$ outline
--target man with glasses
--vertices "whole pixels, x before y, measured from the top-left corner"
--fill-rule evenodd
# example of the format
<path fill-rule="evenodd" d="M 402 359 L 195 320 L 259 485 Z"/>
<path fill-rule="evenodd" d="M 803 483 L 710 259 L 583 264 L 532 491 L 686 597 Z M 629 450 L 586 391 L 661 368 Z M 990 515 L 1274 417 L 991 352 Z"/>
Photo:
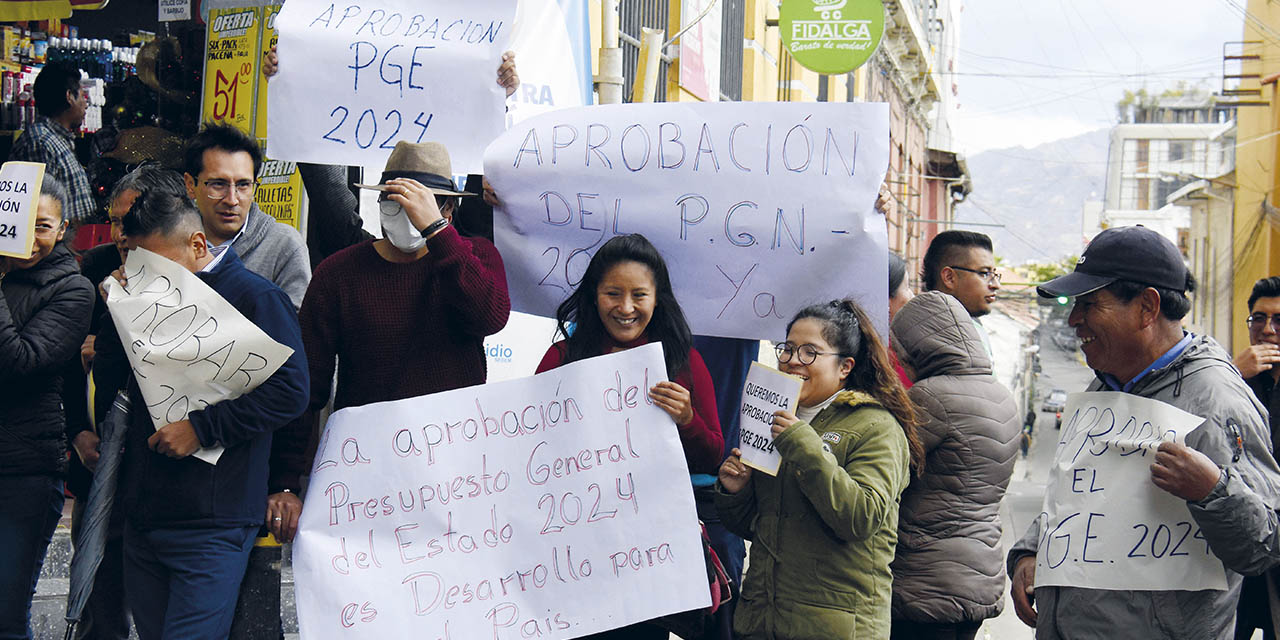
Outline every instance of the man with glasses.
<path fill-rule="evenodd" d="M 241 260 L 249 270 L 267 279 L 285 291 L 296 308 L 300 307 L 311 277 L 308 253 L 300 235 L 291 227 L 278 223 L 270 215 L 263 213 L 253 201 L 257 185 L 256 178 L 263 161 L 263 155 L 256 141 L 237 129 L 224 125 L 208 124 L 187 145 L 184 158 L 186 190 L 200 211 L 210 247 L 215 256 L 228 246 L 234 247 Z"/>
<path fill-rule="evenodd" d="M 990 355 L 991 351 L 988 335 L 978 319 L 990 313 L 1000 287 L 1001 274 L 996 270 L 992 241 L 987 235 L 964 230 L 949 230 L 940 233 L 932 240 L 923 259 L 921 278 L 924 291 L 936 290 L 950 295 L 959 300 L 974 321 L 985 348 Z"/>
<path fill-rule="evenodd" d="M 1280 418 L 1280 395 L 1277 391 L 1277 381 L 1280 377 L 1280 367 L 1275 366 L 1280 360 L 1280 278 L 1273 276 L 1256 281 L 1248 300 L 1249 315 L 1246 319 L 1251 345 L 1236 356 L 1233 362 L 1261 404 L 1268 409 L 1271 442 L 1273 453 L 1280 442 L 1277 423 Z M 1280 597 L 1280 590 L 1270 584 L 1276 580 L 1274 572 L 1256 576 L 1247 576 L 1244 581 L 1237 616 L 1236 637 L 1251 637 L 1254 630 L 1260 628 L 1264 630 L 1264 637 L 1270 640 L 1276 638 L 1273 612 L 1280 615 L 1280 602 L 1275 608 L 1271 604 L 1272 598 Z"/>

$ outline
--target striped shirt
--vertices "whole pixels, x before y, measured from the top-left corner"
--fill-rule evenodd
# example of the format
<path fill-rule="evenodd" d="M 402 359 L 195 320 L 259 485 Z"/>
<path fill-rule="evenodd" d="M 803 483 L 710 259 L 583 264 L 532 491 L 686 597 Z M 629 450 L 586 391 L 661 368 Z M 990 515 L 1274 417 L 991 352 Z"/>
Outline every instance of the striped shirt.
<path fill-rule="evenodd" d="M 39 115 L 31 126 L 24 130 L 12 147 L 9 160 L 45 163 L 47 173 L 57 178 L 68 191 L 69 202 L 64 203 L 63 219 L 72 224 L 90 221 L 97 214 L 96 205 L 85 170 L 76 159 L 74 149 L 74 134 L 60 124 L 44 115 Z"/>

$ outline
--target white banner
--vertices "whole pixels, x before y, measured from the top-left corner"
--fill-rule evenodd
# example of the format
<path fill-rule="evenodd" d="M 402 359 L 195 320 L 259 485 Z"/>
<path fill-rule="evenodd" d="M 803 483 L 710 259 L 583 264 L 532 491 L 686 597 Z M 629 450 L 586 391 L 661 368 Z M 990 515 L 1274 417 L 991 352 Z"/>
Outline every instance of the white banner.
<path fill-rule="evenodd" d="M 480 169 L 484 142 L 495 138 L 503 131 L 505 90 L 496 83 L 496 73 L 511 36 L 516 0 L 371 0 L 358 4 L 330 2 L 326 0 L 289 0 L 276 18 L 281 65 L 268 94 L 269 157 L 280 160 L 381 167 L 398 140 L 442 142 L 449 148 L 453 172 L 463 174 Z"/>
<path fill-rule="evenodd" d="M 123 270 L 128 287 L 123 287 L 111 276 L 104 281 L 108 296 L 107 305 L 156 429 L 186 418 L 190 412 L 248 393 L 270 377 L 294 353 L 292 349 L 276 342 L 195 275 L 183 267 L 146 249 L 131 249 Z M 225 449 L 220 446 L 199 449 L 193 456 L 214 465 Z"/>
<path fill-rule="evenodd" d="M 741 457 L 744 464 L 768 474 L 776 476 L 781 463 L 781 455 L 773 445 L 772 424 L 774 412 L 781 410 L 795 412 L 803 381 L 794 375 L 786 374 L 758 362 L 752 362 L 748 372 L 743 391 L 739 417 L 741 433 Z"/>
<path fill-rule="evenodd" d="M 508 100 L 507 125 L 547 111 L 590 104 L 591 99 L 589 43 L 590 36 L 585 19 L 587 0 L 520 0 L 511 48 L 515 53 L 520 85 Z"/>
<path fill-rule="evenodd" d="M 1119 392 L 1095 392 L 1070 394 L 1046 494 L 1035 576 L 1035 586 L 1065 586 L 1123 590 L 1182 590 L 1227 589 L 1223 563 L 1212 554 L 1184 501 L 1154 486 L 1149 469 L 1159 444 L 1166 441 L 1181 442 L 1205 420 L 1159 401 Z"/>
<path fill-rule="evenodd" d="M 7 256 L 25 259 L 32 255 L 34 231 L 38 205 L 45 168 L 43 163 L 12 161 L 0 165 L 0 257 Z M 64 219 L 68 212 L 64 209 Z"/>
<path fill-rule="evenodd" d="M 331 415 L 319 447 L 293 552 L 300 630 L 305 638 L 573 638 L 680 611 L 710 606 L 710 596 L 688 471 L 676 428 L 665 412 L 647 400 L 647 389 L 666 376 L 660 343 L 578 362 L 533 377 L 460 389 L 411 399 L 344 409 Z"/>
<path fill-rule="evenodd" d="M 806 304 L 853 296 L 869 311 L 884 336 L 887 329 L 887 242 L 885 220 L 874 212 L 874 202 L 888 163 L 888 110 L 882 103 L 663 103 L 636 105 L 612 105 L 559 110 L 518 123 L 486 150 L 485 172 L 506 209 L 495 213 L 494 238 L 504 258 L 514 310 L 548 317 L 578 284 L 594 250 L 615 234 L 642 233 L 659 248 L 670 267 L 674 288 L 695 334 L 781 340 L 789 317 Z"/>

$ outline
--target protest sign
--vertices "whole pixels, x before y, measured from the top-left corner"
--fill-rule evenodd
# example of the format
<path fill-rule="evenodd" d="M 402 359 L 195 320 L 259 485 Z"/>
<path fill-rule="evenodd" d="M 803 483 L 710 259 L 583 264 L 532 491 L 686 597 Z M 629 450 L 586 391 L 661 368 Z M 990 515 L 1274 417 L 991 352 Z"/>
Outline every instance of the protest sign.
<path fill-rule="evenodd" d="M 465 388 L 416 398 L 343 409 L 330 416 L 318 450 L 293 552 L 300 631 L 305 638 L 572 638 L 710 604 L 709 588 L 687 467 L 676 428 L 666 413 L 648 400 L 647 389 L 666 376 L 660 343 L 581 361 L 528 378 Z"/>
<path fill-rule="evenodd" d="M 185 419 L 190 412 L 250 392 L 271 376 L 293 354 L 293 349 L 277 343 L 189 270 L 144 248 L 131 250 L 123 268 L 127 287 L 110 277 L 105 280 L 108 307 L 155 428 Z M 214 465 L 224 449 L 220 446 L 199 449 L 193 456 Z"/>
<path fill-rule="evenodd" d="M 1154 486 L 1149 468 L 1162 441 L 1181 442 L 1205 420 L 1156 400 L 1115 391 L 1070 394 L 1041 517 L 1041 534 L 1036 559 L 1035 584 L 1123 590 L 1180 590 L 1227 589 L 1224 566 L 1212 553 L 1183 500 Z"/>
<path fill-rule="evenodd" d="M 668 263 L 677 296 L 695 334 L 758 339 L 780 339 L 792 314 L 806 304 L 853 296 L 870 313 L 883 336 L 887 330 L 887 233 L 884 219 L 874 212 L 874 202 L 888 163 L 888 111 L 881 103 L 671 103 L 586 107 L 553 111 L 518 123 L 487 148 L 485 172 L 504 206 L 494 217 L 495 241 L 503 256 L 514 310 L 549 317 L 580 281 L 593 252 L 614 234 L 641 233 L 657 246 Z"/>
<path fill-rule="evenodd" d="M 13 161 L 0 165 L 0 255 L 23 259 L 31 257 L 39 196 L 45 171 L 44 163 Z"/>
<path fill-rule="evenodd" d="M 268 99 L 268 156 L 291 161 L 381 167 L 397 141 L 437 141 L 448 146 L 455 172 L 474 172 L 480 167 L 483 141 L 494 139 L 503 130 L 505 90 L 496 83 L 496 73 L 509 40 L 516 0 L 363 0 L 359 3 L 333 3 L 326 0 L 290 0 L 276 18 L 281 66 L 272 81 Z"/>
<path fill-rule="evenodd" d="M 787 374 L 753 361 L 748 372 L 743 391 L 740 413 L 742 463 L 775 477 L 781 462 L 781 456 L 773 445 L 772 424 L 774 412 L 781 410 L 795 412 L 803 380 L 795 376 Z"/>

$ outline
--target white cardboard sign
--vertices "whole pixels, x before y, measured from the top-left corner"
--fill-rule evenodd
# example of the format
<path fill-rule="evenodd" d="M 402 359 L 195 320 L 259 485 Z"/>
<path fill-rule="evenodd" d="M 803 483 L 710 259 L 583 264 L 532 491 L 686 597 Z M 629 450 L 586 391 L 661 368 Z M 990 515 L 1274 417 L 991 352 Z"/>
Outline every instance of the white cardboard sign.
<path fill-rule="evenodd" d="M 186 418 L 190 412 L 250 392 L 266 380 L 294 353 L 290 347 L 277 343 L 195 275 L 178 264 L 144 249 L 130 250 L 124 269 L 127 288 L 110 276 L 104 281 L 108 296 L 107 305 L 146 404 L 146 408 L 156 429 Z M 214 465 L 224 450 L 221 445 L 198 450 L 193 456 Z"/>
<path fill-rule="evenodd" d="M 268 93 L 268 156 L 280 160 L 381 167 L 398 140 L 443 142 L 449 149 L 453 173 L 475 172 L 480 168 L 484 142 L 499 136 L 505 124 L 505 90 L 495 82 L 502 54 L 508 47 L 516 5 L 515 0 L 363 0 L 334 3 L 329 0 L 289 0 L 276 18 L 281 65 Z"/>
<path fill-rule="evenodd" d="M 532 377 L 459 389 L 410 399 L 343 409 L 331 415 L 319 446 L 293 552 L 301 634 L 307 638 L 573 638 L 711 604 L 688 470 L 675 426 L 666 413 L 647 399 L 647 388 L 666 377 L 661 345 L 657 343 L 574 363 Z"/>
<path fill-rule="evenodd" d="M 580 281 L 594 251 L 615 234 L 641 233 L 657 246 L 669 265 L 676 294 L 695 334 L 779 340 L 791 315 L 807 304 L 852 296 L 868 310 L 882 334 L 887 336 L 887 233 L 884 219 L 874 212 L 874 203 L 888 163 L 888 110 L 882 103 L 733 103 L 608 105 L 557 110 L 517 123 L 485 151 L 485 172 L 503 204 L 494 221 L 495 241 L 503 256 L 514 310 L 549 317 Z"/>
<path fill-rule="evenodd" d="M 25 259 L 32 255 L 34 229 L 40 192 L 45 170 L 44 163 L 13 161 L 0 165 L 0 255 Z"/>
<path fill-rule="evenodd" d="M 1062 428 L 1045 499 L 1035 575 L 1035 586 L 1065 586 L 1121 590 L 1226 590 L 1224 564 L 1211 553 L 1184 501 L 1153 485 L 1150 468 L 1157 447 L 1164 441 L 1184 442 L 1187 435 L 1205 420 L 1159 401 L 1119 392 L 1093 392 L 1069 394 Z"/>
<path fill-rule="evenodd" d="M 743 391 L 740 412 L 741 444 L 742 460 L 744 464 L 775 477 L 781 462 L 781 455 L 773 445 L 772 424 L 774 412 L 781 410 L 795 412 L 803 381 L 798 377 L 784 373 L 754 361 L 748 372 Z"/>

